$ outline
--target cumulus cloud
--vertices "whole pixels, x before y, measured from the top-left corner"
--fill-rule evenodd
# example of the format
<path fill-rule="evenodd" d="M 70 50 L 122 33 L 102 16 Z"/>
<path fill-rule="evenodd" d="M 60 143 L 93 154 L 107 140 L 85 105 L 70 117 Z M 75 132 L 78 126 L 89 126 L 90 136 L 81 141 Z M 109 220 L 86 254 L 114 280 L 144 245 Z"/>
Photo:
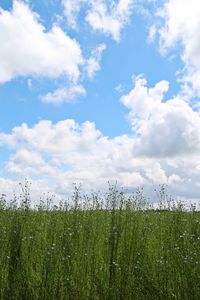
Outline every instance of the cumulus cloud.
<path fill-rule="evenodd" d="M 101 69 L 100 64 L 101 57 L 103 52 L 106 48 L 106 45 L 104 44 L 100 44 L 92 51 L 91 56 L 86 62 L 85 68 L 86 70 L 87 75 L 89 78 L 93 78 L 97 71 L 99 71 Z"/>
<path fill-rule="evenodd" d="M 1 145 L 8 148 L 13 151 L 6 164 L 5 171 L 9 174 L 18 178 L 25 176 L 45 180 L 52 183 L 50 188 L 59 194 L 64 194 L 71 189 L 73 182 L 83 183 L 85 189 L 89 191 L 93 188 L 97 188 L 104 187 L 107 181 L 114 182 L 117 180 L 124 186 L 128 187 L 137 186 L 144 183 L 148 180 L 151 182 L 166 180 L 166 176 L 159 163 L 154 163 L 146 158 L 141 161 L 133 157 L 133 152 L 134 140 L 125 135 L 110 139 L 102 135 L 100 131 L 96 129 L 94 124 L 88 121 L 80 125 L 71 120 L 65 120 L 54 124 L 50 121 L 41 121 L 31 128 L 24 124 L 18 127 L 14 128 L 10 134 L 0 133 L 0 139 Z M 152 167 L 156 173 L 151 173 Z"/>
<path fill-rule="evenodd" d="M 130 116 L 133 120 L 138 117 L 149 120 L 150 115 L 155 111 L 162 100 L 165 92 L 167 92 L 169 87 L 169 83 L 168 82 L 163 80 L 158 83 L 152 88 L 148 88 L 146 79 L 141 75 L 140 75 L 135 78 L 135 85 L 133 89 L 128 93 L 130 94 L 124 95 L 121 99 L 122 103 L 126 106 L 131 110 Z"/>
<path fill-rule="evenodd" d="M 138 136 L 137 145 L 134 150 L 141 155 L 160 157 L 167 157 L 187 154 L 188 155 L 194 154 L 200 150 L 200 121 L 199 114 L 193 110 L 190 106 L 178 97 L 173 98 L 167 101 L 163 101 L 164 94 L 168 89 L 168 82 L 164 81 L 160 81 L 152 88 L 145 87 L 147 83 L 145 79 L 141 77 L 137 77 L 133 89 L 126 95 L 121 98 L 122 103 L 130 109 L 129 119 L 133 127 Z"/>
<path fill-rule="evenodd" d="M 166 100 L 166 93 L 169 88 L 169 83 L 163 80 L 149 88 L 145 77 L 137 76 L 132 90 L 122 97 L 121 101 L 129 110 L 129 118 L 133 131 L 132 136 L 124 135 L 113 138 L 106 137 L 96 128 L 94 123 L 87 121 L 79 125 L 73 120 L 65 120 L 54 123 L 50 121 L 43 120 L 30 127 L 25 123 L 16 127 L 9 133 L 0 132 L 0 146 L 8 149 L 9 156 L 7 160 L 3 171 L 6 176 L 0 179 L 1 188 L 8 192 L 12 191 L 15 184 L 24 177 L 32 178 L 35 189 L 39 195 L 44 191 L 49 191 L 64 196 L 71 190 L 73 182 L 82 183 L 87 191 L 104 187 L 107 181 L 113 182 L 117 180 L 119 184 L 131 189 L 139 185 L 151 187 L 160 183 L 169 183 L 175 194 L 195 198 L 200 197 L 199 188 L 200 164 L 200 114 L 194 111 L 180 95 Z M 80 47 L 77 42 L 66 35 L 59 26 L 54 25 L 51 30 L 47 31 L 41 22 L 38 15 L 32 12 L 26 4 L 15 0 L 11 11 L 0 10 L 0 36 L 2 43 L 0 50 L 0 82 L 6 82 L 18 76 L 43 76 L 56 77 L 66 75 L 72 84 L 41 97 L 44 102 L 58 103 L 74 101 L 75 97 L 86 94 L 84 88 L 79 82 L 80 72 L 79 68 L 83 63 L 88 77 L 92 78 L 100 68 L 100 61 L 105 45 L 99 45 L 88 60 L 83 59 Z M 158 14 L 164 22 L 160 25 L 154 24 L 149 37 L 151 41 L 158 32 L 162 51 L 167 51 L 177 43 L 182 43 L 182 59 L 185 65 L 182 81 L 185 92 L 198 95 L 199 81 L 199 48 L 198 31 L 199 25 L 197 18 L 199 11 L 196 0 L 189 5 L 186 1 L 168 0 Z M 63 0 L 66 10 L 65 12 L 72 27 L 76 27 L 76 19 L 82 4 L 86 5 L 85 18 L 92 28 L 119 41 L 122 29 L 129 19 L 133 1 L 123 0 L 116 2 L 109 6 L 105 1 L 92 1 L 80 0 L 76 2 Z M 182 11 L 183 5 L 189 15 L 187 20 L 186 11 Z M 189 88 L 188 84 L 192 85 L 193 91 Z"/>
<path fill-rule="evenodd" d="M 159 40 L 159 44 L 161 52 L 165 53 L 170 50 L 177 49 L 176 46 L 181 44 L 182 48 L 182 52 L 180 54 L 182 60 L 184 64 L 184 68 L 180 75 L 179 74 L 179 79 L 182 84 L 182 92 L 186 95 L 186 99 L 191 97 L 200 96 L 200 41 L 199 37 L 200 25 L 199 21 L 200 17 L 200 8 L 198 0 L 186 1 L 188 0 L 167 0 L 161 8 L 157 12 L 157 16 L 162 21 L 157 24 L 153 24 L 150 30 L 150 38 L 152 39 L 157 36 L 156 33 L 158 34 Z"/>
<path fill-rule="evenodd" d="M 37 194 L 41 186 L 41 193 L 45 190 L 65 198 L 72 190 L 74 183 L 82 183 L 84 190 L 89 191 L 104 188 L 107 182 L 117 182 L 128 189 L 132 189 L 142 185 L 151 191 L 156 185 L 164 183 L 169 184 L 174 193 L 179 195 L 184 192 L 185 197 L 198 197 L 198 179 L 200 175 L 200 159 L 199 152 L 195 152 L 193 148 L 189 148 L 194 124 L 184 116 L 185 127 L 177 130 L 175 119 L 181 111 L 167 110 L 167 115 L 172 114 L 173 122 L 168 122 L 168 118 L 163 115 L 161 121 L 156 117 L 150 116 L 150 125 L 141 123 L 140 136 L 130 136 L 124 135 L 113 138 L 106 137 L 96 128 L 94 123 L 87 121 L 81 124 L 69 119 L 53 123 L 44 119 L 30 128 L 26 123 L 14 128 L 10 133 L 0 133 L 0 145 L 7 148 L 11 151 L 4 170 L 7 178 L 11 177 L 16 179 L 10 181 L 11 186 L 25 177 L 31 178 L 35 185 Z M 186 133 L 188 140 L 181 144 L 182 147 L 188 147 L 190 153 L 183 153 L 182 149 L 176 147 L 176 141 L 179 146 L 179 135 Z M 189 114 L 191 120 L 194 116 L 183 103 L 181 114 Z M 154 126 L 154 132 L 155 136 L 151 135 L 151 126 Z M 159 122 L 166 124 L 160 129 Z M 148 144 L 148 139 L 152 139 L 152 145 Z M 167 103 L 160 103 L 161 107 Z M 193 134 L 194 139 L 199 138 Z M 4 191 L 5 183 L 1 189 Z M 148 118 L 143 119 L 146 123 Z M 162 113 L 162 108 L 158 110 Z M 156 111 L 151 113 L 156 115 Z M 172 108 L 176 107 L 173 103 Z M 172 149 L 176 149 L 171 153 Z"/>
<path fill-rule="evenodd" d="M 120 0 L 117 2 L 113 1 L 109 4 L 107 1 L 103 0 L 93 1 L 95 0 L 77 0 L 79 1 L 71 0 L 63 0 L 64 9 L 68 22 L 68 24 L 74 28 L 77 27 L 76 19 L 79 12 L 82 6 L 86 6 L 87 8 L 85 15 L 85 19 L 95 31 L 98 31 L 105 35 L 110 36 L 116 41 L 119 42 L 120 38 L 121 31 L 124 27 L 129 21 L 132 10 L 133 3 L 136 1 L 132 0 Z"/>
<path fill-rule="evenodd" d="M 45 76 L 54 78 L 63 75 L 67 76 L 68 79 L 72 81 L 77 81 L 80 74 L 79 66 L 83 63 L 83 59 L 80 47 L 78 43 L 67 35 L 59 26 L 55 25 L 48 32 L 37 14 L 30 10 L 27 4 L 19 0 L 14 0 L 12 10 L 8 11 L 0 7 L 0 39 L 1 43 L 0 52 L 0 84 L 9 81 L 18 76 Z"/>
<path fill-rule="evenodd" d="M 72 86 L 65 88 L 60 88 L 54 91 L 55 92 L 50 92 L 43 96 L 41 96 L 41 100 L 45 103 L 60 104 L 64 102 L 66 102 L 70 103 L 74 102 L 77 97 L 86 95 L 86 91 L 84 87 L 81 85 L 72 85 Z"/>

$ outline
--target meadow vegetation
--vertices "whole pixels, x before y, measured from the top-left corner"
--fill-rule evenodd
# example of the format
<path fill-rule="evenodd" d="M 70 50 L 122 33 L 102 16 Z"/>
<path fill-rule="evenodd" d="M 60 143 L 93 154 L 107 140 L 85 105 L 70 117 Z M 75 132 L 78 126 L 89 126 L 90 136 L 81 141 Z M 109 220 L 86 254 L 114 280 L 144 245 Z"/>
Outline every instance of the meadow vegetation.
<path fill-rule="evenodd" d="M 131 195 L 127 195 L 112 185 L 104 195 L 94 193 L 89 196 L 81 194 L 79 188 L 75 187 L 71 202 L 63 202 L 56 206 L 51 205 L 51 198 L 45 203 L 41 200 L 38 206 L 32 209 L 29 192 L 26 188 L 21 198 L 21 204 L 17 206 L 17 198 L 7 204 L 4 196 L 1 197 L 0 206 L 0 299 L 5 300 L 17 299 L 42 300 L 83 300 L 87 299 L 96 300 L 118 299 L 123 300 L 134 299 L 138 300 L 175 299 L 184 300 L 184 299 L 200 300 L 200 214 L 193 206 L 191 210 L 185 210 L 181 203 L 175 203 L 171 198 L 167 199 L 163 186 L 160 192 L 160 205 L 158 209 L 153 209 L 146 202 L 142 191 L 138 190 Z"/>

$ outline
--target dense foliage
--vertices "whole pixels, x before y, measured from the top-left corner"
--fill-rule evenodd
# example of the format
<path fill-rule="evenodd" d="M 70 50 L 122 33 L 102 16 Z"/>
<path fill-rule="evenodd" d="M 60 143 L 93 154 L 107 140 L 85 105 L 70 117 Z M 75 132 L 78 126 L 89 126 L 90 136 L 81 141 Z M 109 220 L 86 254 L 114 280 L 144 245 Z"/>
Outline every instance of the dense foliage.
<path fill-rule="evenodd" d="M 131 196 L 126 196 L 111 187 L 107 194 L 101 198 L 95 195 L 81 197 L 77 188 L 73 196 L 73 206 L 62 205 L 53 209 L 41 202 L 37 209 L 30 209 L 29 194 L 24 194 L 22 205 L 18 207 L 12 203 L 8 206 L 1 200 L 0 219 L 0 299 L 30 299 L 69 300 L 102 299 L 136 299 L 141 300 L 150 299 L 154 300 L 159 299 L 200 299 L 200 213 L 195 211 L 186 211 L 180 206 L 173 205 L 165 209 L 142 209 L 145 205 L 143 195 L 139 192 Z"/>

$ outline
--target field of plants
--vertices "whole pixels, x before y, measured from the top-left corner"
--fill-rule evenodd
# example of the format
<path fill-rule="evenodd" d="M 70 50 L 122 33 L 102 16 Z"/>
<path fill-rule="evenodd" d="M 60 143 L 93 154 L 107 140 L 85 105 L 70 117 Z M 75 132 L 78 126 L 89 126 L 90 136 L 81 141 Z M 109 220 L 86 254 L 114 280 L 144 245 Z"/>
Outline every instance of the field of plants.
<path fill-rule="evenodd" d="M 2 196 L 0 211 L 0 299 L 5 300 L 17 299 L 24 300 L 38 299 L 59 300 L 83 300 L 87 299 L 96 300 L 118 299 L 125 300 L 133 299 L 140 300 L 161 299 L 200 300 L 200 213 L 194 210 L 186 211 L 180 204 L 176 204 L 171 200 L 162 204 L 163 194 L 161 190 L 161 201 L 159 209 L 152 209 L 145 204 L 145 199 L 140 191 L 128 196 L 112 187 L 102 196 L 97 194 L 81 195 L 76 187 L 70 204 L 62 203 L 58 206 L 51 206 L 51 201 L 41 202 L 35 209 L 31 208 L 29 194 L 25 192 L 18 207 L 15 199 L 7 205 Z"/>

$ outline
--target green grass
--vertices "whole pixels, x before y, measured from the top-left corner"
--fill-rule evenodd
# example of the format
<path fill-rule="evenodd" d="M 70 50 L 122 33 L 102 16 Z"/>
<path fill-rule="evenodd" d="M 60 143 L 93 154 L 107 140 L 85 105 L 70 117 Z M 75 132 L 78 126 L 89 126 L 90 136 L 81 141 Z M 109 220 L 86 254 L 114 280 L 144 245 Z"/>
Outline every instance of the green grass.
<path fill-rule="evenodd" d="M 139 192 L 129 197 L 119 192 L 115 188 L 111 188 L 103 198 L 94 194 L 89 197 L 80 195 L 77 188 L 73 196 L 73 206 L 62 205 L 53 209 L 41 202 L 37 210 L 30 209 L 29 193 L 25 193 L 20 207 L 17 207 L 15 201 L 8 206 L 2 198 L 0 213 L 0 299 L 4 300 L 19 299 L 79 300 L 90 299 L 123 299 L 153 300 L 160 299 L 200 300 L 200 213 L 193 211 L 184 211 L 182 207 L 167 203 L 168 209 L 155 211 L 145 208 L 144 196 Z"/>

